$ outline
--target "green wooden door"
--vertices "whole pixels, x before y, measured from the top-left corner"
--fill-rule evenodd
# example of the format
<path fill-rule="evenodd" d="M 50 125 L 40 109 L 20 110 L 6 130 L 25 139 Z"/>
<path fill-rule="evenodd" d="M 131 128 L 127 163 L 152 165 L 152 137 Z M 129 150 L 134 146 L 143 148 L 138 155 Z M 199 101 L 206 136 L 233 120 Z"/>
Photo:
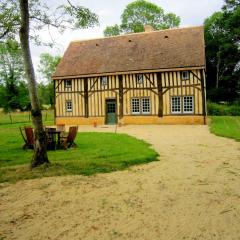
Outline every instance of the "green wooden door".
<path fill-rule="evenodd" d="M 116 100 L 107 100 L 106 103 L 106 124 L 116 124 Z"/>

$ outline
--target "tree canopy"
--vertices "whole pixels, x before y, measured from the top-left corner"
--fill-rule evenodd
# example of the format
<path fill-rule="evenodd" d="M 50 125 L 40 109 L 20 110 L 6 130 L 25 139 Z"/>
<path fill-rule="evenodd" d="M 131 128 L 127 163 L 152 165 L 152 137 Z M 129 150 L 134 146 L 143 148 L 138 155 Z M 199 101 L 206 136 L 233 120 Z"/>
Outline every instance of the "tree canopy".
<path fill-rule="evenodd" d="M 40 56 L 40 63 L 38 67 L 38 71 L 46 82 L 51 82 L 51 77 L 55 70 L 57 66 L 61 59 L 61 56 L 53 56 L 48 53 L 42 53 Z"/>
<path fill-rule="evenodd" d="M 48 53 L 42 53 L 40 56 L 40 63 L 38 67 L 38 71 L 40 74 L 43 81 L 39 84 L 38 85 L 38 93 L 40 100 L 41 105 L 50 105 L 52 106 L 54 102 L 54 89 L 53 82 L 51 78 L 52 75 L 61 59 L 61 57 L 59 56 L 53 56 Z"/>
<path fill-rule="evenodd" d="M 55 8 L 53 6 L 49 7 L 47 2 L 39 0 L 29 0 L 29 19 L 31 23 L 30 26 L 30 39 L 35 41 L 36 44 L 46 43 L 41 39 L 39 35 L 39 31 L 47 27 L 50 28 L 52 27 L 57 29 L 62 32 L 67 29 L 75 29 L 92 27 L 98 23 L 98 16 L 87 8 L 79 5 L 74 5 L 68 0 L 66 2 L 66 4 L 57 5 Z M 19 34 L 21 18 L 20 13 L 20 5 L 19 0 L 0 0 L 0 7 L 1 11 L 0 14 L 0 39 L 13 38 Z"/>
<path fill-rule="evenodd" d="M 18 42 L 10 39 L 5 42 L 0 42 L 0 83 L 1 87 L 0 96 L 0 104 L 3 108 L 5 112 L 9 112 L 13 111 L 17 109 L 26 110 L 29 106 L 30 101 L 27 93 L 28 93 L 26 82 L 23 76 L 24 76 L 23 62 L 21 49 Z"/>
<path fill-rule="evenodd" d="M 208 97 L 214 101 L 232 101 L 238 97 L 239 97 L 240 85 L 240 27 L 240 0 L 226 0 L 221 12 L 214 13 L 213 15 L 206 19 L 204 24 L 205 26 L 206 55 L 207 69 L 207 77 Z"/>
<path fill-rule="evenodd" d="M 180 18 L 173 13 L 165 13 L 163 9 L 159 6 L 153 3 L 149 2 L 145 0 L 137 0 L 127 5 L 123 12 L 121 16 L 121 24 L 119 25 L 115 24 L 114 26 L 108 26 L 104 31 L 104 36 L 112 36 L 119 35 L 123 33 L 140 32 L 144 32 L 144 25 L 151 25 L 155 30 L 166 29 L 176 27 L 178 27 L 180 23 Z"/>

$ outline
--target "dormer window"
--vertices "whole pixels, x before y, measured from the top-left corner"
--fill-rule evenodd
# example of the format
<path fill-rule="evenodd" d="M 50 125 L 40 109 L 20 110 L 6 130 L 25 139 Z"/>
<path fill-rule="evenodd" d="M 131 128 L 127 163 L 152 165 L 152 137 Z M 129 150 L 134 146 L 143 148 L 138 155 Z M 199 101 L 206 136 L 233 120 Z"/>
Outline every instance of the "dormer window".
<path fill-rule="evenodd" d="M 143 74 L 137 74 L 136 76 L 136 80 L 137 84 L 143 84 Z"/>
<path fill-rule="evenodd" d="M 181 79 L 184 80 L 189 80 L 190 76 L 189 75 L 189 71 L 182 71 L 181 74 Z"/>
<path fill-rule="evenodd" d="M 103 76 L 99 79 L 101 79 L 101 85 L 105 85 L 104 86 L 108 84 L 108 77 L 107 76 Z"/>
<path fill-rule="evenodd" d="M 71 88 L 72 86 L 72 81 L 70 80 L 66 80 L 64 81 L 65 87 L 66 88 Z"/>

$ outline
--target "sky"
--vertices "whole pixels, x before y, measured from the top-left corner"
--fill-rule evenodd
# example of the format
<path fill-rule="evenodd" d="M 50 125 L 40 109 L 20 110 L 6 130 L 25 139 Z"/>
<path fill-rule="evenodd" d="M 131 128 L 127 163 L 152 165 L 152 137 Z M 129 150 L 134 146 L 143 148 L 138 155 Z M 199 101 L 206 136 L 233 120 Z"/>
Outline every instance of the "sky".
<path fill-rule="evenodd" d="M 99 26 L 92 28 L 82 30 L 78 30 L 72 31 L 68 30 L 61 34 L 60 34 L 54 29 L 50 29 L 51 36 L 48 30 L 42 30 L 39 34 L 41 38 L 45 41 L 50 41 L 52 37 L 56 43 L 53 48 L 40 46 L 32 46 L 32 53 L 33 61 L 36 68 L 39 62 L 39 58 L 40 54 L 45 52 L 49 53 L 53 55 L 62 55 L 68 46 L 70 42 L 74 40 L 78 40 L 96 38 L 103 37 L 103 31 L 107 26 L 121 23 L 120 22 L 120 17 L 126 5 L 134 0 L 79 0 L 81 1 L 74 0 L 70 1 L 88 8 L 92 11 L 96 13 L 99 17 Z M 204 20 L 215 12 L 220 10 L 224 2 L 223 0 L 151 0 L 151 2 L 156 4 L 164 9 L 165 13 L 172 12 L 181 17 L 181 22 L 180 27 L 194 26 L 203 25 Z M 66 4 L 66 0 L 52 0 L 51 3 L 56 6 L 63 3 Z"/>

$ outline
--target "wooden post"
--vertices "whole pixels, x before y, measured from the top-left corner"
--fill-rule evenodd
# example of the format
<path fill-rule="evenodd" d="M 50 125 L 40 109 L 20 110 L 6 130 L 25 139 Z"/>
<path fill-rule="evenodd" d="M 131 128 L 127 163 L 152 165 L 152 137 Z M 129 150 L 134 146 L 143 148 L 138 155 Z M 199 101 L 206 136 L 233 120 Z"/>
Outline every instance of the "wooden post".
<path fill-rule="evenodd" d="M 54 88 L 54 97 L 53 101 L 55 102 L 53 102 L 54 106 L 54 125 L 56 125 L 56 80 L 53 80 Z"/>
<path fill-rule="evenodd" d="M 123 86 L 122 75 L 120 75 L 118 76 L 119 82 L 119 118 L 122 119 L 123 117 Z"/>
<path fill-rule="evenodd" d="M 85 118 L 88 118 L 89 116 L 89 111 L 88 96 L 88 79 L 86 78 L 84 78 L 84 99 L 85 113 Z"/>
<path fill-rule="evenodd" d="M 206 124 L 206 96 L 205 81 L 204 74 L 204 70 L 200 70 L 201 76 L 201 82 L 202 98 L 202 105 L 204 120 L 204 124 Z"/>
<path fill-rule="evenodd" d="M 158 117 L 163 117 L 163 99 L 162 84 L 161 73 L 157 73 L 157 81 L 158 97 L 159 106 L 158 111 Z"/>

